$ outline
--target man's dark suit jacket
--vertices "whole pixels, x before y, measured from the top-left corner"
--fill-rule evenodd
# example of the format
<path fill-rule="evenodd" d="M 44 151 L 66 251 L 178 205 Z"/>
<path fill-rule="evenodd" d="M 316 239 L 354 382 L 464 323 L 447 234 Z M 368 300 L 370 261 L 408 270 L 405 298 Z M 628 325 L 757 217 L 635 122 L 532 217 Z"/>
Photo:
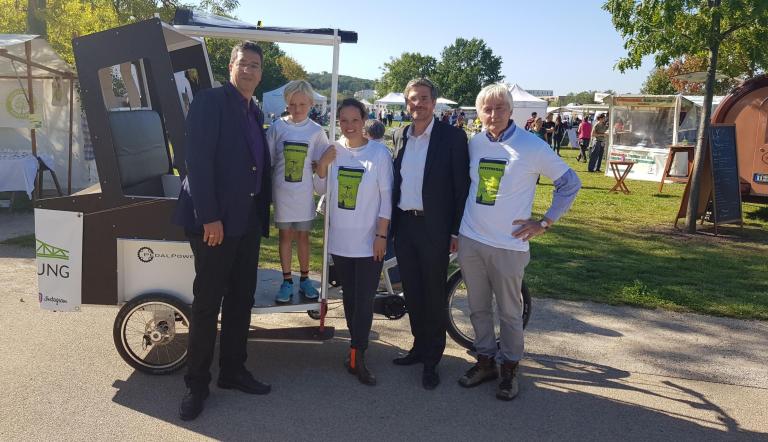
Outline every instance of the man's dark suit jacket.
<path fill-rule="evenodd" d="M 470 185 L 468 147 L 466 134 L 463 130 L 435 120 L 430 137 L 426 159 L 422 190 L 423 207 L 426 225 L 432 241 L 446 247 L 441 242 L 450 241 L 450 234 L 457 235 L 460 225 Z M 397 208 L 400 201 L 402 177 L 400 171 L 410 125 L 397 130 L 392 136 L 395 148 L 394 173 L 392 231 L 397 232 L 398 219 L 403 213 Z"/>
<path fill-rule="evenodd" d="M 245 234 L 250 227 L 248 223 L 252 203 L 260 204 L 259 211 L 262 233 L 266 238 L 269 230 L 269 208 L 271 200 L 271 163 L 264 131 L 260 130 L 262 138 L 264 155 L 261 189 L 258 199 L 253 197 L 257 187 L 255 168 L 256 164 L 248 144 L 243 112 L 229 96 L 224 86 L 204 90 L 197 93 L 192 103 L 186 120 L 187 148 L 186 162 L 188 174 L 183 183 L 173 221 L 183 226 L 187 232 L 202 232 L 202 225 L 218 220 L 222 221 L 225 236 L 239 236 Z M 259 127 L 263 128 L 263 114 L 259 109 L 257 116 Z"/>

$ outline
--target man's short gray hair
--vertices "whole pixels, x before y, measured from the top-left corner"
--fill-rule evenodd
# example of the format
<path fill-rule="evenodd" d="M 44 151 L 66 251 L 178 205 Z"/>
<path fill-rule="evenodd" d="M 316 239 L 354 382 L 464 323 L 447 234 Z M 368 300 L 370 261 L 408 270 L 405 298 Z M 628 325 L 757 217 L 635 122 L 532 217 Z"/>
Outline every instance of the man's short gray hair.
<path fill-rule="evenodd" d="M 289 102 L 293 95 L 300 93 L 306 96 L 313 102 L 314 100 L 314 91 L 310 83 L 304 80 L 293 80 L 286 85 L 283 93 L 286 104 Z"/>
<path fill-rule="evenodd" d="M 384 124 L 380 121 L 376 119 L 370 119 L 365 121 L 364 130 L 365 134 L 372 140 L 377 140 L 383 138 L 385 133 L 385 128 Z"/>
<path fill-rule="evenodd" d="M 514 105 L 512 96 L 507 86 L 501 83 L 496 83 L 485 86 L 479 93 L 476 99 L 475 105 L 478 113 L 483 106 L 486 100 L 490 98 L 500 98 L 506 100 L 509 106 L 510 110 L 512 110 Z"/>
<path fill-rule="evenodd" d="M 438 95 L 438 91 L 436 87 L 433 82 L 426 78 L 417 78 L 409 81 L 405 87 L 404 94 L 407 99 L 409 93 L 413 88 L 421 86 L 426 87 L 430 89 L 431 97 L 433 101 L 437 99 Z"/>

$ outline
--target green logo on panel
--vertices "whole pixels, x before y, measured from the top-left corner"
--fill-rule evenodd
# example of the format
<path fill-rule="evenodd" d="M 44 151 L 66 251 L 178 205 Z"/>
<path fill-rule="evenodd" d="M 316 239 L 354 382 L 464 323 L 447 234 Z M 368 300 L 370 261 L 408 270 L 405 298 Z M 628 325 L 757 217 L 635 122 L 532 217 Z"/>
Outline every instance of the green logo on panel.
<path fill-rule="evenodd" d="M 500 183 L 505 171 L 507 161 L 502 159 L 498 159 L 483 158 L 479 161 L 478 170 L 479 179 L 476 200 L 477 204 L 490 205 L 495 205 L 496 199 L 498 194 Z"/>
<path fill-rule="evenodd" d="M 9 114 L 15 118 L 20 119 L 27 119 L 29 115 L 29 106 L 27 102 L 27 98 L 23 89 L 16 89 L 8 94 L 6 100 L 6 109 Z M 37 100 L 35 100 L 36 104 L 37 106 Z"/>
<path fill-rule="evenodd" d="M 295 142 L 284 142 L 285 171 L 284 176 L 286 182 L 301 182 L 303 178 L 304 166 L 308 151 L 308 144 Z"/>
<path fill-rule="evenodd" d="M 46 243 L 36 238 L 36 256 L 39 258 L 48 258 L 68 260 L 69 258 L 69 251 L 62 249 Z"/>
<path fill-rule="evenodd" d="M 358 191 L 365 169 L 361 168 L 357 168 L 339 167 L 338 172 L 338 206 L 340 209 L 355 210 Z"/>

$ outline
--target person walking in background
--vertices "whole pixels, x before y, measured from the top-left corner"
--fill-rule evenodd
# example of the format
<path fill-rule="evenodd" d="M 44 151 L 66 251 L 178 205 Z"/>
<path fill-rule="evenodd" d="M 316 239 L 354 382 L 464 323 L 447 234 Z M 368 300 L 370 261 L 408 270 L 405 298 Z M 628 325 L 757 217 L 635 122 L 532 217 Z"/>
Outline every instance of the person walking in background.
<path fill-rule="evenodd" d="M 309 83 L 303 80 L 293 80 L 284 87 L 284 98 L 287 104 L 289 115 L 276 121 L 267 132 L 267 139 L 273 164 L 274 216 L 275 224 L 279 231 L 279 252 L 283 281 L 274 300 L 279 303 L 289 303 L 294 293 L 293 277 L 291 272 L 292 254 L 292 243 L 296 242 L 300 273 L 299 294 L 309 299 L 317 299 L 319 294 L 309 278 L 310 246 L 309 235 L 315 215 L 313 193 L 313 172 L 312 164 L 318 160 L 329 143 L 328 139 L 323 128 L 307 116 L 313 104 L 314 91 Z"/>
<path fill-rule="evenodd" d="M 499 400 L 511 400 L 519 394 L 518 375 L 524 348 L 522 283 L 525 269 L 530 259 L 529 240 L 546 232 L 571 206 L 581 185 L 576 173 L 544 143 L 531 134 L 518 128 L 511 120 L 513 100 L 504 84 L 493 84 L 482 89 L 476 100 L 478 115 L 483 121 L 484 130 L 472 137 L 469 146 L 471 184 L 459 233 L 458 257 L 467 290 L 470 318 L 474 330 L 477 361 L 458 381 L 461 386 L 469 388 L 499 377 L 497 362 L 501 365 L 501 380 L 495 392 Z M 541 174 L 553 179 L 554 187 L 551 205 L 541 219 L 531 218 L 537 177 Z M 499 319 L 500 336 L 495 333 L 495 314 Z"/>
<path fill-rule="evenodd" d="M 544 135 L 544 139 L 547 143 L 552 149 L 553 143 L 553 139 L 555 126 L 555 122 L 553 120 L 553 113 L 548 113 L 544 122 L 543 123 Z"/>
<path fill-rule="evenodd" d="M 436 388 L 441 380 L 436 370 L 446 346 L 446 315 L 447 301 L 445 293 L 449 254 L 456 251 L 458 231 L 469 187 L 467 137 L 464 131 L 436 120 L 433 115 L 438 95 L 435 85 L 425 77 L 409 81 L 405 89 L 406 105 L 412 117 L 412 124 L 398 129 L 393 136 L 395 149 L 393 200 L 393 229 L 396 254 L 401 274 L 412 334 L 414 338 L 413 345 L 408 354 L 392 361 L 399 366 L 423 363 L 422 386 L 430 390 Z"/>
<path fill-rule="evenodd" d="M 585 114 L 585 118 L 579 123 L 577 131 L 577 136 L 579 140 L 579 144 L 580 152 L 577 158 L 577 162 L 582 161 L 587 163 L 587 152 L 589 147 L 592 134 L 592 126 Z"/>
<path fill-rule="evenodd" d="M 567 124 L 563 123 L 562 119 L 560 115 L 558 115 L 555 121 L 555 125 L 553 135 L 553 148 L 559 157 L 560 155 L 560 150 L 563 139 L 566 132 Z"/>
<path fill-rule="evenodd" d="M 593 126 L 591 135 L 594 140 L 593 146 L 590 152 L 590 155 L 588 167 L 588 172 L 601 172 L 600 168 L 601 164 L 608 127 L 607 123 L 605 122 L 606 118 L 605 114 L 600 114 L 597 118 L 597 123 Z"/>
<path fill-rule="evenodd" d="M 543 140 L 545 140 L 545 131 L 543 121 L 541 117 L 537 117 L 536 119 L 531 126 L 530 131 L 531 132 L 535 134 L 536 136 Z"/>
<path fill-rule="evenodd" d="M 329 188 L 334 189 L 327 203 L 327 213 L 330 218 L 328 239 L 329 249 L 342 287 L 344 311 L 351 338 L 349 352 L 344 363 L 349 373 L 356 375 L 359 381 L 366 385 L 376 385 L 376 378 L 367 367 L 365 358 L 373 316 L 373 303 L 378 285 L 385 253 L 392 208 L 392 187 L 393 177 L 391 156 L 387 147 L 364 136 L 364 127 L 366 116 L 364 105 L 356 99 L 349 98 L 342 101 L 338 109 L 341 138 L 327 149 L 318 163 L 317 176 L 322 179 L 329 173 Z"/>
<path fill-rule="evenodd" d="M 532 127 L 537 118 L 537 112 L 531 112 L 531 117 L 526 120 L 524 128 L 527 131 L 531 131 L 531 127 Z"/>

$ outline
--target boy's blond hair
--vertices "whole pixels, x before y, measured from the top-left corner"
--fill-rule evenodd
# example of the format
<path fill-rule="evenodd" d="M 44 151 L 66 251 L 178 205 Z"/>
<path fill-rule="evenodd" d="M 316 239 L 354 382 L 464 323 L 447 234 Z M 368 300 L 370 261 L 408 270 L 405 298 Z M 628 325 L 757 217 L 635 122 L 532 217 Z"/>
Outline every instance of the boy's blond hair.
<path fill-rule="evenodd" d="M 297 93 L 303 94 L 308 97 L 310 101 L 314 101 L 314 91 L 310 83 L 304 80 L 293 80 L 286 85 L 284 89 L 284 97 L 286 104 L 289 103 L 291 98 Z"/>

